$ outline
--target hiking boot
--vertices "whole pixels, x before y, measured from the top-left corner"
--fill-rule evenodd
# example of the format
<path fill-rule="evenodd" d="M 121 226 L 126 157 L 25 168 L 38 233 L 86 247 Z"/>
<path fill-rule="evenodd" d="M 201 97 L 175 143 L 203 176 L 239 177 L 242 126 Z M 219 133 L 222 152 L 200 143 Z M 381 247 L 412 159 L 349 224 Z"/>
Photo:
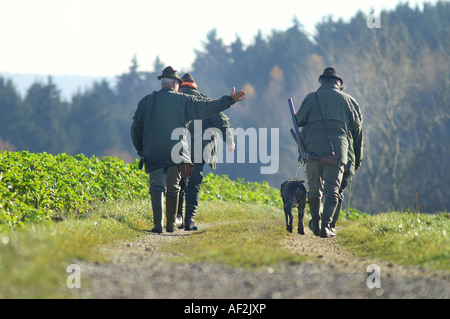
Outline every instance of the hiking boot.
<path fill-rule="evenodd" d="M 338 201 L 336 197 L 334 197 L 326 196 L 325 199 L 324 203 L 324 207 L 321 221 L 320 236 L 320 237 L 325 238 L 330 237 L 334 237 L 337 235 L 331 229 L 330 225 L 332 221 L 337 205 Z"/>
<path fill-rule="evenodd" d="M 184 229 L 187 231 L 195 230 L 199 230 L 198 229 L 194 222 L 195 215 L 197 207 L 193 205 L 186 205 L 186 210 L 184 223 L 185 225 Z"/>
<path fill-rule="evenodd" d="M 332 222 L 330 224 L 330 228 L 332 232 L 336 233 L 336 222 L 338 221 L 340 212 L 341 211 L 342 203 L 342 198 L 339 198 L 338 201 L 335 212 L 333 216 Z"/>

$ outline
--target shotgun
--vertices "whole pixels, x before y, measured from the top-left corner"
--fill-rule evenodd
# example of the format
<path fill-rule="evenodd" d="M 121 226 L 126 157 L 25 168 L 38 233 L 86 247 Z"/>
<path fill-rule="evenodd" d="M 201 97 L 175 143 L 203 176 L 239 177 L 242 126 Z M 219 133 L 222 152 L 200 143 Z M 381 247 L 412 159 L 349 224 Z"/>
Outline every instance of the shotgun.
<path fill-rule="evenodd" d="M 300 155 L 300 161 L 305 161 L 309 158 L 309 154 L 306 153 L 306 150 L 302 136 L 298 126 L 296 116 L 294 104 L 292 98 L 289 98 L 288 102 L 291 115 L 293 122 L 293 128 L 289 129 L 293 137 L 297 144 L 299 153 Z"/>

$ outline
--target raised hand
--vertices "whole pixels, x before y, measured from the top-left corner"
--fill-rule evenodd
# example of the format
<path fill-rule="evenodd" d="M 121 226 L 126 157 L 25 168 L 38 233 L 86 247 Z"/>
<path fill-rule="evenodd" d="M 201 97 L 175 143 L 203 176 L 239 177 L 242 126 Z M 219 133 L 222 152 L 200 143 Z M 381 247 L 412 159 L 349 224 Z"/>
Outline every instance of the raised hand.
<path fill-rule="evenodd" d="M 235 102 L 239 102 L 243 100 L 245 98 L 246 92 L 242 90 L 237 92 L 235 91 L 235 87 L 233 87 L 231 94 L 231 96 Z"/>

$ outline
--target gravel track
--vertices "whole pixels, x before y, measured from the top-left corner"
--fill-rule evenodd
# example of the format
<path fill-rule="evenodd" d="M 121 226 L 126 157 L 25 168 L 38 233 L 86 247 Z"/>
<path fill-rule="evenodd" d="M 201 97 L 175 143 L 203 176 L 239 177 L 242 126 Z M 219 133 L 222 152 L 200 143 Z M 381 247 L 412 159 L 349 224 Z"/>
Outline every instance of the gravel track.
<path fill-rule="evenodd" d="M 74 292 L 75 297 L 83 297 L 99 299 L 107 298 L 170 299 L 270 299 L 315 298 L 439 298 L 447 299 L 450 297 L 449 272 L 428 270 L 417 267 L 407 267 L 388 262 L 364 259 L 353 256 L 336 243 L 336 239 L 324 239 L 314 236 L 307 228 L 304 235 L 293 234 L 281 244 L 293 252 L 309 256 L 309 262 L 293 265 L 281 265 L 257 271 L 233 268 L 222 264 L 194 263 L 175 263 L 168 260 L 171 255 L 161 252 L 159 248 L 171 241 L 182 240 L 186 236 L 195 236 L 195 232 L 187 232 L 178 229 L 173 233 L 154 234 L 150 233 L 137 237 L 134 242 L 125 242 L 109 248 L 104 248 L 111 257 L 111 262 L 82 264 L 82 287 Z M 368 276 L 372 274 L 366 268 L 373 264 L 379 265 L 381 288 L 369 288 L 367 282 Z"/>

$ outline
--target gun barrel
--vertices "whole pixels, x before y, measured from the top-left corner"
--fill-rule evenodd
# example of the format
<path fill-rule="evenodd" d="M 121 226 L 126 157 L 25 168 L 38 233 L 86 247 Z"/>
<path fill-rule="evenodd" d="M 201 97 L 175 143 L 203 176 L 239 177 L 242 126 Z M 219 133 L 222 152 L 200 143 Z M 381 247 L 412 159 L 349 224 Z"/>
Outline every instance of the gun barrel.
<path fill-rule="evenodd" d="M 300 132 L 299 129 L 296 117 L 295 109 L 294 105 L 293 100 L 294 99 L 290 98 L 288 100 L 291 116 L 293 123 L 293 127 L 290 131 L 294 138 L 297 144 L 301 159 L 304 160 L 308 159 L 308 155 L 304 146 L 303 140 Z"/>
<path fill-rule="evenodd" d="M 300 142 L 298 139 L 297 133 L 298 131 L 298 125 L 296 120 L 294 104 L 293 103 L 293 99 L 291 98 L 290 97 L 288 101 L 291 114 L 291 117 L 293 121 L 294 134 L 294 138 L 299 146 L 300 146 Z"/>

